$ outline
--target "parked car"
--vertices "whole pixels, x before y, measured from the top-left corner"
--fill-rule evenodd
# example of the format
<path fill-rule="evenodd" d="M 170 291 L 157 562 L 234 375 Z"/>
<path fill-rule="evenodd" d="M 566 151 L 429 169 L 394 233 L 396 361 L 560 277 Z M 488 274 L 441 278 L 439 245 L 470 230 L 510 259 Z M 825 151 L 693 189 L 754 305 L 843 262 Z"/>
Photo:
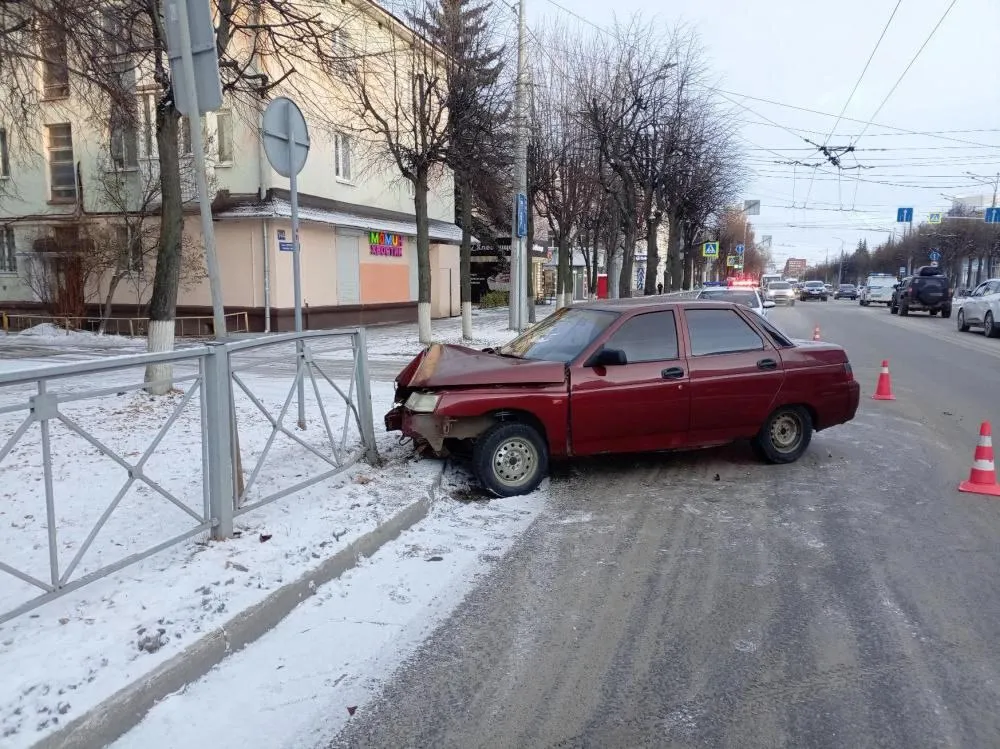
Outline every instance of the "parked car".
<path fill-rule="evenodd" d="M 950 318 L 952 310 L 952 290 L 948 278 L 936 267 L 926 266 L 918 269 L 915 275 L 906 277 L 899 283 L 895 285 L 889 307 L 891 314 L 907 315 L 912 311 L 927 311 L 930 316 L 936 316 L 940 311 L 942 318 Z"/>
<path fill-rule="evenodd" d="M 1000 279 L 989 279 L 978 286 L 960 303 L 957 315 L 957 326 L 959 331 L 964 332 L 968 331 L 971 326 L 982 327 L 984 334 L 988 337 L 1000 337 Z"/>
<path fill-rule="evenodd" d="M 876 303 L 889 305 L 892 299 L 894 288 L 898 280 L 895 275 L 876 273 L 868 276 L 859 296 L 860 306 L 868 306 Z"/>
<path fill-rule="evenodd" d="M 856 288 L 853 284 L 840 284 L 833 295 L 834 300 L 845 298 L 852 300 L 857 300 L 858 292 Z"/>
<path fill-rule="evenodd" d="M 700 292 L 696 298 L 701 299 L 724 301 L 744 305 L 763 317 L 767 318 L 767 310 L 773 308 L 775 304 L 774 300 L 764 300 L 757 289 L 707 289 Z"/>
<path fill-rule="evenodd" d="M 794 306 L 796 298 L 796 291 L 793 284 L 783 281 L 773 281 L 767 286 L 766 299 L 772 301 L 777 305 L 783 305 Z"/>
<path fill-rule="evenodd" d="M 828 293 L 822 281 L 807 281 L 800 286 L 799 291 L 799 300 L 804 301 L 812 299 L 819 299 L 825 302 L 828 300 Z"/>
<path fill-rule="evenodd" d="M 385 415 L 385 428 L 412 438 L 419 450 L 439 456 L 467 454 L 482 485 L 496 496 L 508 496 L 533 491 L 547 473 L 550 460 L 605 454 L 711 447 L 747 437 L 760 458 L 771 463 L 791 463 L 807 449 L 813 432 L 852 420 L 857 410 L 860 391 L 844 348 L 831 343 L 793 340 L 744 306 L 713 300 L 662 301 L 662 296 L 637 299 L 593 302 L 561 309 L 501 348 L 480 351 L 455 345 L 434 344 L 415 357 L 396 378 L 395 406 Z"/>

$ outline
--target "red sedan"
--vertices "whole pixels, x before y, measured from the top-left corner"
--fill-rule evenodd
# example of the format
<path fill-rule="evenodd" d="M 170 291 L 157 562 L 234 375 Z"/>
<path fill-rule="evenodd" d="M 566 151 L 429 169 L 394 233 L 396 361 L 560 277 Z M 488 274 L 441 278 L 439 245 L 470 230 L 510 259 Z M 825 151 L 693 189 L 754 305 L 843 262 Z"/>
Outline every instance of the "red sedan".
<path fill-rule="evenodd" d="M 831 343 L 791 340 L 766 320 L 743 307 L 724 302 L 700 301 L 653 301 L 642 299 L 586 304 L 561 309 L 503 347 L 481 351 L 458 346 L 434 344 L 419 355 L 396 378 L 396 404 L 385 418 L 386 428 L 413 438 L 418 447 L 437 456 L 470 451 L 475 472 L 486 489 L 502 497 L 533 491 L 547 473 L 549 460 L 600 454 L 703 448 L 748 438 L 761 459 L 774 463 L 795 462 L 809 446 L 812 432 L 850 421 L 858 410 L 860 391 L 844 349 Z"/>

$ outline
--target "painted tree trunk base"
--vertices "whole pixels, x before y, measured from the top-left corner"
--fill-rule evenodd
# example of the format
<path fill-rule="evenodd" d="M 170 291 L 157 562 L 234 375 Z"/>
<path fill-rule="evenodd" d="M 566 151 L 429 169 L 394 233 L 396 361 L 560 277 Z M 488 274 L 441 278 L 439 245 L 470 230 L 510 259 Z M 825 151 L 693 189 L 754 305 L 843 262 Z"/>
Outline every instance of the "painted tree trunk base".
<path fill-rule="evenodd" d="M 174 350 L 175 332 L 175 320 L 150 320 L 147 344 L 147 352 L 152 353 L 168 352 Z M 172 365 L 168 363 L 164 364 L 147 364 L 144 380 L 148 384 L 146 390 L 153 395 L 166 395 L 172 388 Z"/>
<path fill-rule="evenodd" d="M 418 305 L 418 328 L 419 342 L 424 345 L 428 345 L 432 343 L 431 304 L 428 302 L 420 302 Z"/>
<path fill-rule="evenodd" d="M 472 306 L 472 301 L 461 302 L 462 328 L 462 333 L 463 339 L 469 340 L 473 340 Z"/>

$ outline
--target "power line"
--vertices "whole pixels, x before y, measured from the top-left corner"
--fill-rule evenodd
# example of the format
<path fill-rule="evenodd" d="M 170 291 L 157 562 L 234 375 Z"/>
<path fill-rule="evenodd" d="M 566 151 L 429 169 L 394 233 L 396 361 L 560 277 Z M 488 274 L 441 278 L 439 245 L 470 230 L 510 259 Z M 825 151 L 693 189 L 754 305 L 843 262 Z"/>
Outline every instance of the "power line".
<path fill-rule="evenodd" d="M 923 43 L 911 59 L 893 86 L 885 97 L 861 132 L 853 142 L 856 143 L 864 134 L 892 95 L 915 62 L 957 2 L 957 0 L 952 0 Z"/>
<path fill-rule="evenodd" d="M 824 147 L 826 147 L 840 123 L 848 107 L 859 87 L 897 12 L 901 4 L 902 0 L 898 0 L 876 43 L 866 62 L 862 71 L 836 119 L 833 126 L 824 141 Z M 807 205 L 811 194 L 813 180 L 811 179 L 803 205 Z M 815 177 L 815 169 L 812 176 Z"/>

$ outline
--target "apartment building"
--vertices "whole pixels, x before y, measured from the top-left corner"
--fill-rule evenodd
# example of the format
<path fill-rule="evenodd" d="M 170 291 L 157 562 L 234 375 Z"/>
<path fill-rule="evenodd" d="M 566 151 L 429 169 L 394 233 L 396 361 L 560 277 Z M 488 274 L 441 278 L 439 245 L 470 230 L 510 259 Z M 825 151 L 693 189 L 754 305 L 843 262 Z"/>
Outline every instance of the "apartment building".
<path fill-rule="evenodd" d="M 125 217 L 140 206 L 154 215 L 144 226 L 155 226 L 158 167 L 155 132 L 156 92 L 145 89 L 141 75 L 136 83 L 138 123 L 123 127 L 94 121 L 76 99 L 71 78 L 58 47 L 46 54 L 37 79 L 43 92 L 30 155 L 15 157 L 10 128 L 0 121 L 0 311 L 38 311 L 53 304 L 38 289 L 68 247 L 100 249 L 101 243 L 118 242 L 134 251 L 126 274 L 113 293 L 115 316 L 141 316 L 151 290 L 155 257 Z M 311 124 L 311 154 L 298 178 L 302 292 L 305 326 L 318 328 L 349 324 L 415 320 L 417 295 L 416 231 L 412 187 L 371 143 L 361 145 L 346 117 L 343 129 L 330 126 L 331 116 Z M 289 183 L 269 166 L 259 138 L 259 112 L 227 101 L 221 110 L 203 116 L 215 233 L 226 312 L 248 312 L 251 329 L 290 330 L 293 324 L 293 290 Z M 454 223 L 453 179 L 446 169 L 435 175 L 429 198 L 433 317 L 459 315 L 459 229 Z M 210 316 L 210 294 L 202 263 L 202 236 L 191 164 L 190 124 L 182 119 L 181 154 L 185 199 L 185 258 L 177 316 Z M 368 0 L 352 0 L 350 26 L 333 43 L 407 31 L 400 21 Z M 83 272 L 88 315 L 108 296 L 110 272 Z M 315 101 L 335 99 L 330 79 L 311 77 Z M 52 294 L 65 293 L 66 278 L 49 279 Z"/>

